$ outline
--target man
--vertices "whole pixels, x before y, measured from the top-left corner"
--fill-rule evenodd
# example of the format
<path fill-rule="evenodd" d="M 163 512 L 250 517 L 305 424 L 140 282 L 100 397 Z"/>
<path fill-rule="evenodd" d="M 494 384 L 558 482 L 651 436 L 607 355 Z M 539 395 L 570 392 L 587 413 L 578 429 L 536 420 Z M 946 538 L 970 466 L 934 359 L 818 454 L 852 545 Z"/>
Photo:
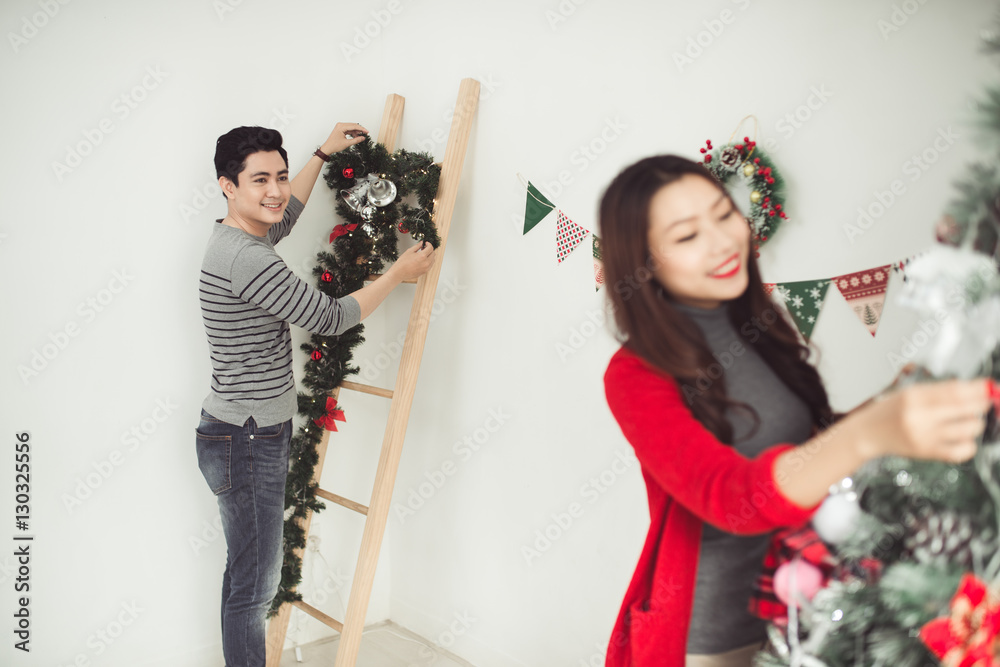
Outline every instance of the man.
<path fill-rule="evenodd" d="M 280 132 L 262 127 L 239 127 L 218 138 L 215 156 L 217 177 L 228 202 L 228 215 L 217 221 L 208 242 L 201 271 L 200 297 L 213 371 L 209 395 L 204 400 L 195 440 L 199 467 L 218 501 L 228 551 L 222 590 L 222 632 L 225 663 L 230 667 L 265 667 L 266 612 L 277 592 L 283 558 L 282 540 L 284 497 L 293 417 L 297 410 L 289 323 L 321 335 L 340 335 L 368 316 L 397 284 L 428 272 L 434 261 L 434 246 L 425 243 L 406 250 L 381 278 L 343 298 L 333 299 L 296 277 L 272 247 L 291 232 L 329 155 L 364 140 L 367 130 L 359 124 L 340 122 L 292 181 Z"/>

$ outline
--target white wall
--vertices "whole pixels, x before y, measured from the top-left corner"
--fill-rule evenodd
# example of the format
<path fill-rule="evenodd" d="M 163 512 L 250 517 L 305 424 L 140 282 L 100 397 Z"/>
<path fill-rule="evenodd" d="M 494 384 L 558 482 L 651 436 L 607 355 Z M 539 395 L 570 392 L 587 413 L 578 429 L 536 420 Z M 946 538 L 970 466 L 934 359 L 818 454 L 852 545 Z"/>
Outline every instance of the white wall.
<path fill-rule="evenodd" d="M 215 138 L 237 124 L 263 124 L 281 129 L 295 171 L 339 120 L 360 121 L 377 133 L 386 93 L 407 98 L 399 146 L 443 155 L 447 120 L 461 77 L 477 77 L 483 88 L 439 285 L 439 315 L 431 325 L 394 498 L 397 507 L 422 490 L 429 497 L 412 516 L 392 512 L 367 620 L 391 618 L 482 666 L 598 665 L 648 525 L 645 490 L 631 451 L 605 406 L 601 376 L 617 344 L 602 328 L 569 356 L 558 353 L 603 313 L 605 292 L 594 293 L 586 244 L 558 266 L 554 257 L 554 215 L 522 237 L 524 193 L 514 174 L 523 172 L 577 222 L 596 232 L 595 208 L 604 186 L 624 165 L 653 153 L 696 154 L 706 138 L 723 144 L 743 116 L 752 113 L 790 185 L 789 220 L 761 256 L 766 281 L 824 278 L 896 260 L 923 248 L 964 162 L 977 156 L 966 119 L 970 100 L 996 79 L 996 68 L 976 51 L 995 4 L 981 0 L 942 2 L 679 2 L 364 0 L 350 3 L 180 0 L 174 3 L 5 1 L 0 9 L 5 100 L 4 216 L 0 220 L 0 270 L 4 287 L 3 438 L 28 429 L 32 438 L 32 653 L 15 655 L 7 634 L 4 665 L 220 665 L 218 602 L 226 545 L 213 526 L 219 511 L 197 468 L 192 434 L 211 373 L 197 298 L 198 269 L 212 220 L 225 214 L 211 164 Z M 891 378 L 887 355 L 899 349 L 914 320 L 892 304 L 874 341 L 833 289 L 815 330 L 823 374 L 838 410 L 857 404 Z M 387 413 L 385 400 L 343 394 L 348 420 L 333 438 L 323 485 L 366 502 Z M 341 618 L 360 539 L 361 519 L 333 505 L 313 522 L 318 552 L 306 559 L 304 593 Z M 334 222 L 332 192 L 319 182 L 293 236 L 278 249 L 304 279 Z M 405 328 L 412 288 L 402 285 L 369 320 L 357 363 L 369 369 Z M 908 190 L 864 236 L 850 243 L 842 228 L 895 179 L 904 179 Z M 961 137 L 915 182 L 903 165 L 950 125 Z M 521 551 L 575 502 L 583 512 L 530 564 Z M 1 612 L 9 619 L 14 607 L 12 527 L 0 555 Z M 348 58 L 341 49 L 379 15 L 392 17 L 364 49 Z M 288 638 L 304 642 L 326 635 L 325 627 L 295 613 Z M 67 173 L 57 174 L 53 165 L 87 137 L 97 145 Z M 8 453 L 0 487 L 3 514 L 13 523 L 12 457 Z M 64 500 L 100 468 L 112 471 L 73 509 Z M 597 140 L 609 121 L 623 127 L 592 161 L 578 151 Z M 703 52 L 680 69 L 673 58 L 701 33 Z M 431 495 L 423 484 L 449 460 L 456 469 Z M 36 352 L 49 355 L 38 375 L 19 376 Z M 878 26 L 896 12 L 907 22 L 884 37 Z M 301 379 L 305 333 L 296 330 L 296 375 Z M 830 96 L 809 113 L 801 110 L 815 88 Z M 798 110 L 809 118 L 790 134 L 782 119 Z M 395 365 L 366 379 L 391 388 Z M 598 494 L 585 487 L 602 474 L 613 482 Z M 136 447 L 122 439 L 131 428 L 148 430 Z M 162 423 L 154 422 L 158 401 L 173 407 Z M 479 438 L 478 452 L 457 443 Z"/>

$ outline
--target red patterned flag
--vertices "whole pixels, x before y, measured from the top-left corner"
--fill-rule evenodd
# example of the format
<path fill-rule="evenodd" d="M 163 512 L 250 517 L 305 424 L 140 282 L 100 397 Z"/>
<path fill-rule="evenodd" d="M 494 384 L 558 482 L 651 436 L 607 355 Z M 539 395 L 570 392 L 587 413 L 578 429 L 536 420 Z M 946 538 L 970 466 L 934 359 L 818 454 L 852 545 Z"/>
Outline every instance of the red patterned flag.
<path fill-rule="evenodd" d="M 891 265 L 884 265 L 879 267 L 839 276 L 832 279 L 859 319 L 868 329 L 874 338 L 881 319 Z"/>
<path fill-rule="evenodd" d="M 595 234 L 593 237 L 592 249 L 595 281 L 595 291 L 598 291 L 605 282 L 600 240 Z"/>
<path fill-rule="evenodd" d="M 557 258 L 559 262 L 563 261 L 583 240 L 589 231 L 572 222 L 561 210 L 559 210 L 557 220 Z"/>

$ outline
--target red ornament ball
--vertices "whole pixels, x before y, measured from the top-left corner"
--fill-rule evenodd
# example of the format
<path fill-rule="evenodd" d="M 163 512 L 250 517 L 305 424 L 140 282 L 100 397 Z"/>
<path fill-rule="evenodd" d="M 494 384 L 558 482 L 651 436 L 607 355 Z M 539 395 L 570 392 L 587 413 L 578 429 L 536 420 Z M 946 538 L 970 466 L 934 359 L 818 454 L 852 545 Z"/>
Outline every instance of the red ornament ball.
<path fill-rule="evenodd" d="M 410 231 L 408 227 L 406 226 L 405 221 L 401 221 L 398 225 L 398 230 L 402 233 L 406 234 Z"/>
<path fill-rule="evenodd" d="M 322 354 L 318 349 L 314 349 L 310 355 L 312 360 L 317 361 L 321 359 L 323 355 Z"/>
<path fill-rule="evenodd" d="M 321 276 L 321 280 L 324 282 L 331 282 L 333 278 L 332 273 L 328 272 L 324 272 Z"/>
<path fill-rule="evenodd" d="M 342 173 L 344 177 L 350 179 L 350 178 L 354 178 L 354 172 L 353 168 L 349 167 L 347 167 L 343 169 Z"/>

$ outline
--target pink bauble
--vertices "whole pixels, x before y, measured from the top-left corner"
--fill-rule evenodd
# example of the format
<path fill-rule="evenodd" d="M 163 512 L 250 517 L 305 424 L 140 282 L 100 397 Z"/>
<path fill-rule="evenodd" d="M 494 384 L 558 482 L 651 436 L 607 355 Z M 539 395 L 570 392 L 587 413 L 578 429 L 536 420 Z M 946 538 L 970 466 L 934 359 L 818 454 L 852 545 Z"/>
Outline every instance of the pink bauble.
<path fill-rule="evenodd" d="M 823 575 L 819 569 L 808 562 L 797 560 L 792 562 L 787 562 L 778 567 L 773 578 L 773 585 L 776 596 L 786 605 L 790 605 L 794 597 L 797 607 L 801 606 L 799 598 L 804 598 L 811 601 L 814 596 L 823 586 Z M 797 597 L 792 595 L 791 581 L 793 570 L 795 575 L 795 588 L 798 593 Z"/>

